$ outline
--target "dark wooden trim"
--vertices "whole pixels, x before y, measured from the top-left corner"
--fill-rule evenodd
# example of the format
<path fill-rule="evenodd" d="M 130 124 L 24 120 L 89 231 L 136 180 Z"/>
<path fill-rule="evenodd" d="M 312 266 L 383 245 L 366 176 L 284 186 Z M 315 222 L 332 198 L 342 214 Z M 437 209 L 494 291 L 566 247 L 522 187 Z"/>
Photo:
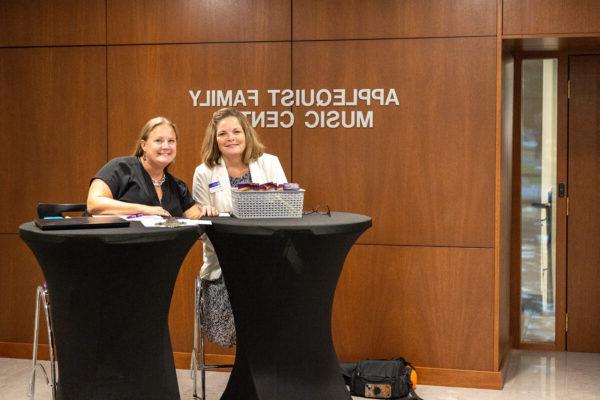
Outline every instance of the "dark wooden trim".
<path fill-rule="evenodd" d="M 32 358 L 33 343 L 5 342 L 0 342 L 0 357 L 7 358 L 30 359 Z M 49 360 L 49 348 L 48 344 L 39 344 L 38 349 L 38 359 L 45 360 Z"/>
<path fill-rule="evenodd" d="M 491 389 L 502 389 L 505 372 L 507 363 L 505 362 L 501 371 L 483 371 L 425 367 L 415 366 L 418 376 L 418 384 L 434 385 L 439 386 L 465 387 Z M 206 354 L 207 363 L 221 364 L 230 363 L 234 363 L 234 355 Z M 190 353 L 180 352 L 175 352 L 174 356 L 176 368 L 181 369 L 188 369 L 190 364 Z"/>
<path fill-rule="evenodd" d="M 556 348 L 556 344 L 554 343 L 540 343 L 528 342 L 524 342 L 519 344 L 518 348 L 522 350 L 539 351 L 560 351 L 560 350 Z"/>
<path fill-rule="evenodd" d="M 503 219 L 502 200 L 502 156 L 503 152 L 502 145 L 502 128 L 501 124 L 502 118 L 502 42 L 501 35 L 502 31 L 501 0 L 497 0 L 496 49 L 496 105 L 495 110 L 496 114 L 495 127 L 495 185 L 494 208 L 495 217 L 494 230 L 494 297 L 493 362 L 494 369 L 498 369 L 501 362 L 501 289 L 502 249 L 502 225 Z"/>
<path fill-rule="evenodd" d="M 463 387 L 495 389 L 502 389 L 503 385 L 503 379 L 507 363 L 505 362 L 501 371 L 484 371 L 436 368 L 422 367 L 416 366 L 418 377 L 419 384 L 444 386 Z M 0 357 L 27 359 L 31 357 L 32 343 L 22 343 L 0 342 Z M 183 352 L 173 352 L 176 369 L 189 369 L 191 353 Z M 206 358 L 208 364 L 220 364 L 233 363 L 235 359 L 235 355 L 215 354 L 207 354 Z M 48 360 L 48 345 L 42 344 L 39 347 L 39 359 Z"/>
<path fill-rule="evenodd" d="M 514 348 L 519 347 L 521 326 L 520 315 L 521 303 L 520 299 L 521 287 L 521 179 L 521 95 L 522 57 L 518 54 L 515 55 L 514 88 L 513 131 L 513 149 L 512 206 L 511 261 L 511 334 Z"/>
<path fill-rule="evenodd" d="M 503 389 L 504 371 L 485 371 L 467 370 L 421 367 L 415 366 L 418 376 L 418 383 L 429 385 L 473 388 L 490 389 Z"/>
<path fill-rule="evenodd" d="M 566 333 L 565 328 L 566 310 L 566 293 L 567 283 L 566 279 L 567 263 L 567 231 L 566 198 L 557 197 L 556 236 L 555 240 L 556 252 L 556 266 L 555 271 L 556 275 L 555 312 L 555 350 L 562 351 L 566 350 Z M 568 191 L 568 178 L 567 174 L 568 160 L 568 97 L 568 55 L 559 55 L 558 61 L 557 138 L 557 183 L 566 182 Z"/>

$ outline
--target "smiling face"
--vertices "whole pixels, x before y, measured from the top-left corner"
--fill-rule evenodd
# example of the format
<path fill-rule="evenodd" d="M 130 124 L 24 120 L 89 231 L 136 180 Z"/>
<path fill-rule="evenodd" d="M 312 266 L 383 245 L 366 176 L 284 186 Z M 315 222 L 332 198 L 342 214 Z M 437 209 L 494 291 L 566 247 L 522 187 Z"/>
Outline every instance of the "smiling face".
<path fill-rule="evenodd" d="M 216 134 L 217 145 L 222 156 L 226 159 L 242 159 L 244 151 L 246 147 L 245 134 L 243 129 L 238 119 L 234 116 L 229 116 L 220 121 L 217 125 Z"/>
<path fill-rule="evenodd" d="M 166 124 L 161 124 L 152 130 L 149 134 L 147 139 L 141 141 L 141 146 L 146 155 L 146 158 L 148 162 L 157 166 L 164 168 L 174 161 L 177 150 L 177 140 L 176 133 L 170 125 Z"/>

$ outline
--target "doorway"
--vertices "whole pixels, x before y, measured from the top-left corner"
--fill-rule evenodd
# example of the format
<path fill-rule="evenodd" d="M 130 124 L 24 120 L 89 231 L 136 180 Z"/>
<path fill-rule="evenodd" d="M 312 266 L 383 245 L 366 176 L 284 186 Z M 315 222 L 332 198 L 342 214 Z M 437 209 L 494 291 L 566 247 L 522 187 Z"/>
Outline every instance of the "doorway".
<path fill-rule="evenodd" d="M 516 119 L 518 151 L 519 182 L 516 186 L 520 188 L 518 209 L 520 226 L 514 250 L 519 252 L 520 267 L 515 272 L 518 297 L 513 297 L 513 322 L 520 326 L 513 329 L 515 347 L 528 349 L 600 352 L 600 284 L 600 201 L 600 145 L 600 55 L 558 54 L 553 56 L 539 53 L 530 57 L 519 57 L 515 73 Z"/>

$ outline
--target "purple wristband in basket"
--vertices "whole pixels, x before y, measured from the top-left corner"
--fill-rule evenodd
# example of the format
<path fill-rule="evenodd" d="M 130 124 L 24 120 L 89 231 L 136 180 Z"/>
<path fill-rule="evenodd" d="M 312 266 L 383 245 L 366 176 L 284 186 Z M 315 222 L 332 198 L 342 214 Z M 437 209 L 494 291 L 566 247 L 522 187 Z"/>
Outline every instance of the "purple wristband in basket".
<path fill-rule="evenodd" d="M 237 189 L 240 191 L 257 190 L 258 190 L 258 185 L 255 183 L 238 183 L 237 185 Z"/>
<path fill-rule="evenodd" d="M 261 191 L 265 191 L 274 190 L 276 187 L 274 183 L 272 182 L 266 182 L 266 183 L 259 185 L 258 190 Z"/>
<path fill-rule="evenodd" d="M 295 183 L 284 183 L 283 186 L 283 190 L 298 190 L 300 189 L 299 184 Z"/>

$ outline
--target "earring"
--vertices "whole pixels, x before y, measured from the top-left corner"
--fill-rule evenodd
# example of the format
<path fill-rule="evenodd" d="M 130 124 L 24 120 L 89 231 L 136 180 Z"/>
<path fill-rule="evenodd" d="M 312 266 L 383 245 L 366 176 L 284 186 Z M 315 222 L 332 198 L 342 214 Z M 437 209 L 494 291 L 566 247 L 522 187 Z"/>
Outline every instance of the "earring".
<path fill-rule="evenodd" d="M 146 153 L 144 150 L 143 154 L 143 158 L 142 156 L 143 161 L 147 161 Z"/>

